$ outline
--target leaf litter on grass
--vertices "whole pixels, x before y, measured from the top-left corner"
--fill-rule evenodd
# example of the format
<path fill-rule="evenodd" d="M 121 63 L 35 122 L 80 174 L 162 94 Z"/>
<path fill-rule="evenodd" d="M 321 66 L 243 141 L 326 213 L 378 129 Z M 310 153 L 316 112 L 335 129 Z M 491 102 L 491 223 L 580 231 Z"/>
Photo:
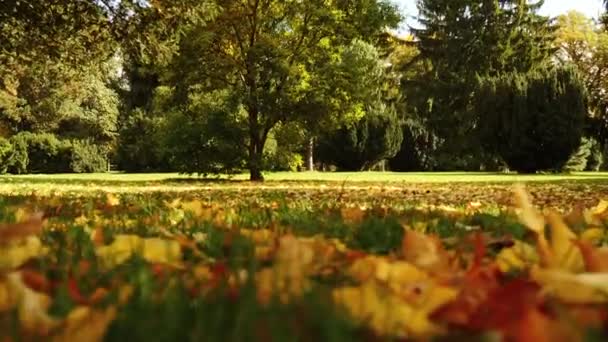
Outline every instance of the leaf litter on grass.
<path fill-rule="evenodd" d="M 592 336 L 604 339 L 608 322 L 608 250 L 605 244 L 608 201 L 588 209 L 578 205 L 567 215 L 550 208 L 538 209 L 524 187 L 516 187 L 513 196 L 515 206 L 497 216 L 484 213 L 484 206 L 476 200 L 465 206 L 433 205 L 397 210 L 381 202 L 354 205 L 297 203 L 274 193 L 235 199 L 233 193 L 211 200 L 196 196 L 106 194 L 90 198 L 35 197 L 21 198 L 10 205 L 16 222 L 0 225 L 0 337 L 2 341 L 25 340 L 81 341 L 120 340 L 302 340 L 469 339 L 491 336 L 507 341 L 582 341 Z M 34 209 L 45 206 L 45 215 Z"/>

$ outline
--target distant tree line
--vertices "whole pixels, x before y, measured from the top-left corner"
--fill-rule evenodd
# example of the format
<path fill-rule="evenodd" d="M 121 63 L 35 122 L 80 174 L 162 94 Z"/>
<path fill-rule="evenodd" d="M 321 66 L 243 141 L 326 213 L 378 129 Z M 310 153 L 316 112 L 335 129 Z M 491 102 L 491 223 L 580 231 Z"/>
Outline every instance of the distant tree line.
<path fill-rule="evenodd" d="M 263 180 L 264 170 L 359 170 L 382 169 L 398 171 L 484 170 L 489 171 L 511 170 L 519 172 L 597 170 L 603 167 L 608 144 L 608 31 L 606 25 L 574 12 L 552 19 L 537 13 L 542 3 L 514 0 L 418 0 L 419 22 L 406 36 L 396 33 L 404 18 L 390 0 L 331 1 L 261 0 L 120 0 L 21 0 L 0 4 L 0 172 L 19 173 L 100 172 L 111 169 L 133 172 L 173 171 L 204 174 L 249 171 L 252 180 Z"/>

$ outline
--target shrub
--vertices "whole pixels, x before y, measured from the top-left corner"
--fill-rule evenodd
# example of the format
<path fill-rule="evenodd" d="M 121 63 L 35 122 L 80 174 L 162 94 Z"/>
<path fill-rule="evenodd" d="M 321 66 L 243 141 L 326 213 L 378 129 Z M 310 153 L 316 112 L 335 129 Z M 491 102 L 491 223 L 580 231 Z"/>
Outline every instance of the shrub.
<path fill-rule="evenodd" d="M 4 174 L 8 171 L 9 163 L 13 153 L 13 147 L 9 140 L 6 139 L 2 137 L 0 137 L 0 173 Z"/>
<path fill-rule="evenodd" d="M 10 142 L 12 146 L 12 152 L 7 162 L 7 171 L 12 174 L 23 174 L 28 172 L 29 159 L 28 152 L 28 138 L 31 133 L 20 133 L 10 138 Z"/>
<path fill-rule="evenodd" d="M 128 172 L 138 172 L 169 171 L 168 161 L 163 152 L 163 146 L 162 133 L 165 123 L 163 118 L 159 117 L 150 117 L 140 109 L 132 111 L 123 121 L 122 126 L 119 131 L 118 146 L 116 153 L 116 162 L 119 169 Z"/>
<path fill-rule="evenodd" d="M 564 171 L 577 172 L 586 170 L 591 157 L 593 152 L 594 142 L 592 139 L 587 138 L 583 138 L 580 145 L 577 150 L 573 153 L 563 168 Z"/>
<path fill-rule="evenodd" d="M 104 172 L 107 168 L 107 160 L 103 149 L 89 141 L 73 140 L 75 141 L 61 140 L 51 134 L 47 133 L 36 134 L 28 132 L 22 132 L 10 138 L 10 143 L 12 147 L 9 157 L 7 157 L 6 168 L 8 172 L 17 174 L 32 173 L 67 173 L 74 172 L 78 173 L 93 172 Z"/>
<path fill-rule="evenodd" d="M 365 117 L 351 127 L 344 127 L 334 132 L 329 132 L 320 136 L 317 150 L 319 159 L 324 163 L 336 165 L 340 170 L 355 171 L 369 169 L 382 160 L 394 157 L 400 149 L 403 138 L 403 134 L 401 126 L 394 110 L 380 104 L 371 107 Z"/>
<path fill-rule="evenodd" d="M 171 168 L 179 172 L 191 174 L 197 173 L 202 175 L 222 173 L 232 173 L 240 171 L 244 165 L 246 149 L 245 134 L 242 127 L 229 114 L 220 111 L 194 115 L 183 113 L 176 113 L 170 118 L 165 132 L 164 145 L 165 151 L 169 157 Z"/>
<path fill-rule="evenodd" d="M 480 136 L 487 152 L 499 154 L 511 169 L 519 172 L 530 173 L 542 170 L 561 170 L 580 145 L 587 112 L 587 94 L 584 86 L 573 68 L 547 70 L 526 74 L 513 74 L 481 80 L 475 103 L 479 119 Z"/>
<path fill-rule="evenodd" d="M 66 173 L 70 172 L 71 148 L 71 144 L 67 141 L 62 141 L 52 134 L 46 133 L 40 134 L 31 134 L 27 135 L 27 150 L 29 162 L 27 168 L 28 173 Z"/>
<path fill-rule="evenodd" d="M 103 148 L 87 140 L 75 140 L 71 142 L 71 149 L 70 168 L 71 172 L 80 173 L 95 173 L 107 171 L 108 165 L 106 154 Z"/>

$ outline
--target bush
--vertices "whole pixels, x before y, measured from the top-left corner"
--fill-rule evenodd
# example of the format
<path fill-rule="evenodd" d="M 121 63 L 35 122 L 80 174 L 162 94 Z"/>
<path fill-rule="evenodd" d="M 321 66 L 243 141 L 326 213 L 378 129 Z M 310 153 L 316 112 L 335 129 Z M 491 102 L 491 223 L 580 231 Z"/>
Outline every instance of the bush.
<path fill-rule="evenodd" d="M 578 172 L 586 170 L 591 157 L 593 152 L 594 140 L 587 138 L 583 138 L 580 145 L 576 151 L 572 154 L 568 161 L 563 168 L 564 171 L 574 172 Z"/>
<path fill-rule="evenodd" d="M 163 131 L 165 123 L 163 118 L 159 117 L 150 117 L 140 109 L 130 112 L 128 117 L 123 119 L 122 126 L 119 131 L 118 146 L 116 153 L 116 163 L 119 169 L 128 172 L 141 172 L 168 171 L 170 170 L 168 161 L 164 154 L 163 143 Z"/>
<path fill-rule="evenodd" d="M 66 173 L 70 172 L 71 150 L 71 144 L 67 141 L 62 141 L 52 134 L 44 133 L 40 134 L 27 134 L 27 150 L 29 162 L 27 168 L 28 173 Z"/>
<path fill-rule="evenodd" d="M 87 140 L 75 140 L 71 142 L 71 149 L 70 168 L 71 172 L 80 173 L 95 173 L 106 172 L 108 167 L 108 162 L 105 151 L 99 146 Z"/>
<path fill-rule="evenodd" d="M 319 160 L 327 164 L 332 164 L 345 171 L 357 171 L 369 169 L 382 160 L 394 157 L 400 149 L 403 138 L 402 129 L 396 114 L 393 109 L 380 104 L 371 108 L 362 120 L 350 127 L 343 127 L 336 131 L 323 134 L 319 139 L 317 150 Z"/>
<path fill-rule="evenodd" d="M 6 163 L 6 170 L 11 173 L 17 174 L 32 173 L 69 173 L 102 172 L 107 169 L 107 160 L 104 152 L 102 148 L 88 141 L 81 141 L 77 140 L 71 141 L 59 139 L 52 134 L 45 133 L 37 134 L 26 132 L 22 132 L 10 138 L 10 144 L 12 148 Z"/>
<path fill-rule="evenodd" d="M 7 171 L 12 174 L 23 174 L 28 172 L 29 159 L 28 152 L 28 138 L 31 133 L 20 133 L 10 138 L 9 142 L 11 143 L 12 147 L 12 152 L 7 162 Z"/>
<path fill-rule="evenodd" d="M 587 94 L 584 86 L 574 69 L 556 69 L 526 74 L 511 74 L 500 77 L 482 79 L 476 98 L 476 111 L 480 114 L 479 121 L 480 136 L 488 153 L 496 153 L 502 157 L 510 169 L 527 174 L 542 170 L 561 170 L 580 145 L 587 113 Z"/>
<path fill-rule="evenodd" d="M 203 175 L 211 174 L 240 172 L 245 165 L 246 151 L 245 133 L 238 123 L 227 113 L 220 111 L 197 115 L 191 115 L 183 113 L 174 114 L 169 120 L 166 130 L 164 141 L 165 151 L 170 157 L 169 161 L 172 169 L 182 173 L 192 174 L 197 173 Z"/>
<path fill-rule="evenodd" d="M 0 173 L 3 174 L 7 172 L 8 171 L 9 163 L 13 153 L 13 147 L 9 140 L 6 139 L 2 137 L 0 137 Z"/>

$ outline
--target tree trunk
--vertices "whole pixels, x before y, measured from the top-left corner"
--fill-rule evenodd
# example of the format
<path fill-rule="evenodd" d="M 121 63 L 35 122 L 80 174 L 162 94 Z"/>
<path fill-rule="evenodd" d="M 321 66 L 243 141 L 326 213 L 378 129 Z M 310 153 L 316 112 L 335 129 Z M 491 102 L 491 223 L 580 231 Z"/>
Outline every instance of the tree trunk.
<path fill-rule="evenodd" d="M 262 163 L 263 149 L 264 143 L 262 135 L 257 132 L 252 131 L 250 135 L 249 156 L 249 161 L 250 181 L 259 182 L 264 182 L 264 177 L 262 173 Z"/>
<path fill-rule="evenodd" d="M 306 170 L 309 171 L 314 171 L 314 137 L 310 137 L 308 140 L 307 144 L 306 155 Z"/>

